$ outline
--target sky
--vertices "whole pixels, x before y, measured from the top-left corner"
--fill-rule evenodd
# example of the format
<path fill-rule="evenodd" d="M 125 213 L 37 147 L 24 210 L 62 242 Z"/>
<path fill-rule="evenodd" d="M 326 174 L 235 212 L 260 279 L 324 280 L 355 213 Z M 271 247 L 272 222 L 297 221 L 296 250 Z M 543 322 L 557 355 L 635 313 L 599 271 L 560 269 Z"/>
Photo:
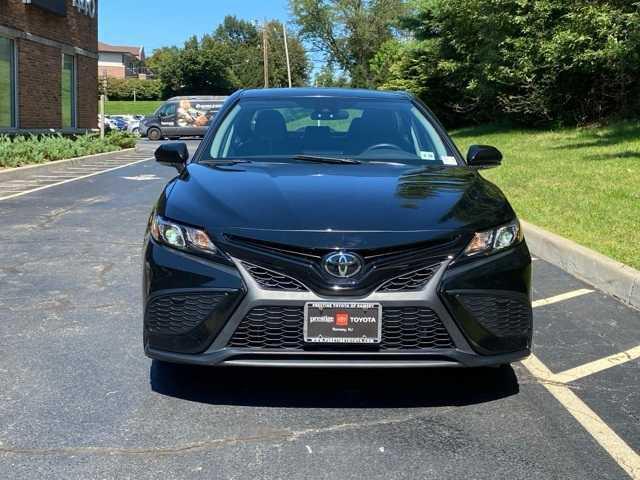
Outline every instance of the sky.
<path fill-rule="evenodd" d="M 193 34 L 200 36 L 206 33 L 211 33 L 227 14 L 248 20 L 277 19 L 281 21 L 289 21 L 288 0 L 104 0 L 99 3 L 99 39 L 105 43 L 136 46 L 143 45 L 148 56 L 155 48 L 174 45 L 180 46 Z"/>

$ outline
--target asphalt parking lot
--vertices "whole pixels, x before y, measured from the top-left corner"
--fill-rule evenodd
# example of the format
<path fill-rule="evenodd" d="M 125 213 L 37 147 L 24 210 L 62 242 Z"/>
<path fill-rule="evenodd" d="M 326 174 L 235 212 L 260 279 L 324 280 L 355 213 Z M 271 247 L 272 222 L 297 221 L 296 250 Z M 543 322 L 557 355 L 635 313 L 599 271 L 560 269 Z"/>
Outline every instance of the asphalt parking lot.
<path fill-rule="evenodd" d="M 153 202 L 174 171 L 146 160 L 155 145 L 142 141 L 136 154 L 101 170 L 36 187 L 26 182 L 0 202 L 0 479 L 280 478 L 481 479 L 640 479 L 640 314 L 541 260 L 534 261 L 535 356 L 510 368 L 479 370 L 416 370 L 402 371 L 223 369 L 160 366 L 143 356 L 141 341 L 141 244 L 145 223 Z"/>

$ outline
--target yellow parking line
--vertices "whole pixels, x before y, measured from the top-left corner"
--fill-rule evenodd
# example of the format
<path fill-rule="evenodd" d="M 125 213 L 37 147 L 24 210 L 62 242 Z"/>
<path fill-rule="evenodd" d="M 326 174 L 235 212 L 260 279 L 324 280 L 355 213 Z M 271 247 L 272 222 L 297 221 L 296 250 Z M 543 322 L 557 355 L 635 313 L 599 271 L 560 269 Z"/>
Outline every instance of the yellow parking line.
<path fill-rule="evenodd" d="M 633 480 L 640 480 L 640 456 L 622 439 L 591 409 L 574 393 L 566 383 L 640 357 L 640 346 L 628 350 L 554 375 L 534 354 L 521 362 L 525 368 L 538 380 L 605 450 Z M 533 302 L 531 306 L 535 308 L 563 301 L 593 292 L 589 289 L 580 289 Z"/>
<path fill-rule="evenodd" d="M 594 292 L 590 289 L 580 289 L 572 291 L 568 292 L 558 295 L 544 299 L 539 300 L 532 302 L 532 307 L 534 308 L 552 304 Z"/>
<path fill-rule="evenodd" d="M 627 362 L 635 359 L 640 358 L 640 344 L 638 346 L 610 356 L 558 373 L 553 376 L 554 380 L 563 383 L 568 383 L 590 375 Z"/>
<path fill-rule="evenodd" d="M 640 456 L 623 440 L 591 409 L 565 385 L 553 381 L 554 375 L 534 354 L 521 362 L 530 373 L 542 381 L 541 383 L 608 453 L 633 480 L 640 480 Z"/>

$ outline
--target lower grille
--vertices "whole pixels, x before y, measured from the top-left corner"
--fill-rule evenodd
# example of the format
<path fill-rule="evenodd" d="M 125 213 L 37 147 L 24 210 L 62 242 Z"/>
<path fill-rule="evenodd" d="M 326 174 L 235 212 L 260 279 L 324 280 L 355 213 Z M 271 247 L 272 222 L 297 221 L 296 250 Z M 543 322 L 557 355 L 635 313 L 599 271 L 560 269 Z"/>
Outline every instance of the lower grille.
<path fill-rule="evenodd" d="M 517 337 L 521 338 L 530 336 L 532 328 L 532 317 L 530 305 L 520 300 L 502 296 L 484 295 L 473 295 L 466 294 L 458 296 L 458 299 L 474 318 L 478 322 L 495 337 L 504 338 Z"/>
<path fill-rule="evenodd" d="M 440 349 L 455 348 L 452 339 L 436 313 L 432 309 L 421 307 L 403 307 L 401 308 L 383 308 L 382 339 L 381 349 L 394 350 L 406 350 L 431 348 Z"/>
<path fill-rule="evenodd" d="M 270 307 L 255 307 L 244 318 L 230 340 L 229 346 L 247 348 L 286 349 L 301 349 L 304 343 L 303 338 L 303 307 L 285 307 L 274 306 Z"/>
<path fill-rule="evenodd" d="M 229 347 L 265 349 L 303 350 L 305 345 L 303 335 L 303 325 L 304 311 L 302 306 L 291 307 L 270 306 L 253 308 L 243 319 L 229 342 Z M 382 341 L 379 346 L 380 350 L 397 350 L 442 349 L 454 348 L 454 344 L 446 329 L 435 312 L 429 308 L 419 307 L 383 308 Z M 354 345 L 353 349 L 362 348 Z"/>
<path fill-rule="evenodd" d="M 159 296 L 149 301 L 145 317 L 145 326 L 149 333 L 168 335 L 177 335 L 185 333 L 191 330 L 207 319 L 227 296 L 227 293 L 213 293 L 201 294 L 172 294 Z"/>
<path fill-rule="evenodd" d="M 378 290 L 380 292 L 399 292 L 420 290 L 425 286 L 437 271 L 441 264 L 439 263 L 421 269 L 398 276 L 384 283 Z"/>

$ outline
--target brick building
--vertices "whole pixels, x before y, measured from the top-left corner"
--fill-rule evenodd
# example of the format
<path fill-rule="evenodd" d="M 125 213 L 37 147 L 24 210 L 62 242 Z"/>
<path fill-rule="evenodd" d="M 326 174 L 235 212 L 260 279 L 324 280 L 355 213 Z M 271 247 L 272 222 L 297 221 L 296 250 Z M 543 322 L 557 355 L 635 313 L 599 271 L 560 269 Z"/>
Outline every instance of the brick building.
<path fill-rule="evenodd" d="M 99 41 L 98 48 L 99 52 L 98 67 L 98 74 L 100 78 L 107 77 L 124 79 L 132 77 L 137 78 L 146 76 L 148 70 L 144 67 L 145 55 L 144 46 L 128 46 L 110 45 Z"/>
<path fill-rule="evenodd" d="M 0 0 L 0 132 L 49 130 L 53 129 L 68 132 L 97 128 L 97 61 L 98 57 L 97 24 L 97 0 Z"/>

